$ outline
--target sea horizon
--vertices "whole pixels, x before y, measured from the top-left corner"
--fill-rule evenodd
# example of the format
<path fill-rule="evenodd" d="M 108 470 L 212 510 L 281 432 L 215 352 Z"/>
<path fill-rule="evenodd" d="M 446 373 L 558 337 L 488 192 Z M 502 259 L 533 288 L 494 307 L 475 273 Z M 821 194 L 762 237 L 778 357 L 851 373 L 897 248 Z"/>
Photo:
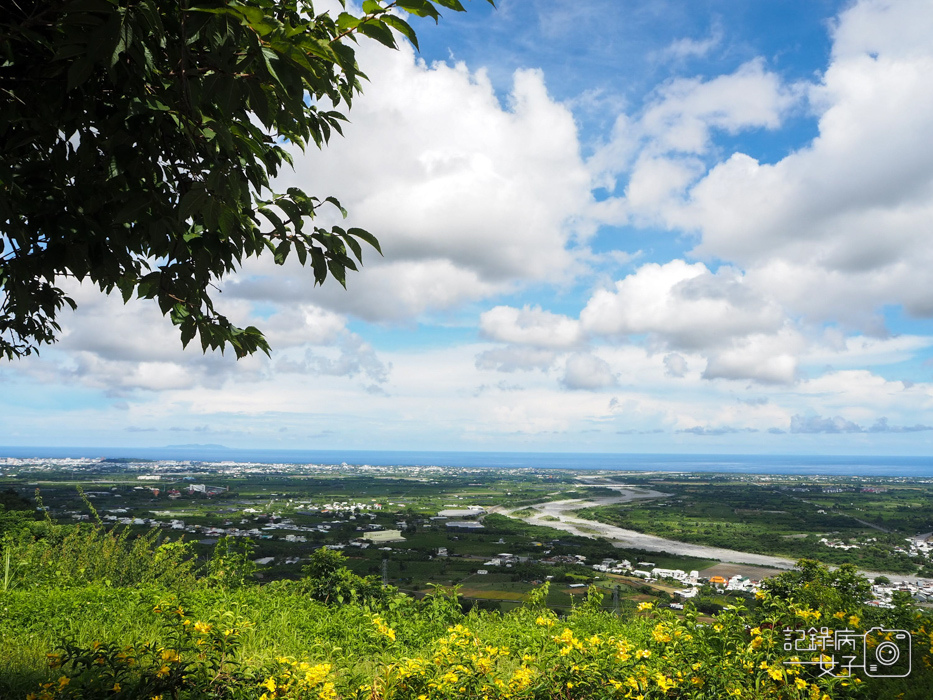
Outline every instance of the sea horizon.
<path fill-rule="evenodd" d="M 231 448 L 220 445 L 193 444 L 155 447 L 68 447 L 0 446 L 0 458 L 33 459 L 133 459 L 159 461 L 184 461 L 210 463 L 229 462 L 303 465 L 402 466 L 432 466 L 462 468 L 512 469 L 521 468 L 659 472 L 710 472 L 762 474 L 933 478 L 933 456 L 873 455 L 737 454 L 555 452 L 375 450 L 312 450 L 249 448 Z"/>

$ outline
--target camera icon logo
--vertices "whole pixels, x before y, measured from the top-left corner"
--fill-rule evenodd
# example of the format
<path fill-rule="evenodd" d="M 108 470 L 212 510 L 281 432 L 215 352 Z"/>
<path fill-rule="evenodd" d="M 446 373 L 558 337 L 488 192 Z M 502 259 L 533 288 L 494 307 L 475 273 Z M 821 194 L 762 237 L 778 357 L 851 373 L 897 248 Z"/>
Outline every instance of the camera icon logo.
<path fill-rule="evenodd" d="M 910 633 L 904 630 L 875 627 L 867 631 L 864 638 L 864 670 L 867 676 L 874 677 L 907 677 L 911 671 L 911 646 L 912 642 Z"/>

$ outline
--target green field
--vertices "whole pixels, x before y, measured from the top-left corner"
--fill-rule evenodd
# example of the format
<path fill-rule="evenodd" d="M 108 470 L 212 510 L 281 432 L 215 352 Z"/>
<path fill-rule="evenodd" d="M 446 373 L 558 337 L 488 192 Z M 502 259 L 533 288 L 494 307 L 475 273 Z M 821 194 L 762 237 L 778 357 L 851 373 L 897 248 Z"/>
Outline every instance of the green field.
<path fill-rule="evenodd" d="M 604 506 L 578 511 L 580 516 L 638 531 L 676 540 L 759 553 L 781 555 L 793 558 L 812 557 L 831 564 L 851 563 L 865 569 L 914 574 L 924 562 L 894 549 L 903 546 L 906 536 L 933 529 L 933 490 L 929 487 L 893 488 L 883 494 L 862 493 L 850 485 L 835 486 L 804 484 L 791 486 L 751 485 L 742 481 L 686 484 L 672 481 L 656 483 L 671 497 L 614 506 Z M 850 549 L 832 547 L 820 542 L 822 538 Z M 837 493 L 823 492 L 828 488 L 847 489 Z"/>

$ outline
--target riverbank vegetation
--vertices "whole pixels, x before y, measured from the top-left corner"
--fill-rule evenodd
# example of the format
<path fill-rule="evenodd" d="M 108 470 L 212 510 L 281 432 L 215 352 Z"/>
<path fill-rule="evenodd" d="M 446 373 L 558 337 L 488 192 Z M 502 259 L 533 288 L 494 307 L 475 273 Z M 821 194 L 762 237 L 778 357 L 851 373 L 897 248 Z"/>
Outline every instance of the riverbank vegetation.
<path fill-rule="evenodd" d="M 750 552 L 795 558 L 812 557 L 830 564 L 853 564 L 862 569 L 915 575 L 928 562 L 911 555 L 905 544 L 906 537 L 928 530 L 933 522 L 933 507 L 924 488 L 885 489 L 882 493 L 866 492 L 847 484 L 755 485 L 739 482 L 687 484 L 667 482 L 656 485 L 671 494 L 666 498 L 595 507 L 578 511 L 579 516 L 620 527 L 675 540 Z"/>

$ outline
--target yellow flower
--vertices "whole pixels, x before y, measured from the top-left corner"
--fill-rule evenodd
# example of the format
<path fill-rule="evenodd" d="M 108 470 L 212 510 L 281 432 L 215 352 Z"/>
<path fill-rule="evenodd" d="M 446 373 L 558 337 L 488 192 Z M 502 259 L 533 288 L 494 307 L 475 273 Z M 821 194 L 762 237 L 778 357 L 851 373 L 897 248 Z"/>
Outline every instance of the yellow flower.
<path fill-rule="evenodd" d="M 163 678 L 170 674 L 170 669 L 167 665 L 163 665 L 156 674 L 158 678 Z"/>
<path fill-rule="evenodd" d="M 206 634 L 212 629 L 212 625 L 202 621 L 197 621 L 194 625 L 194 630 L 201 634 Z"/>
<path fill-rule="evenodd" d="M 637 659 L 643 659 L 647 658 L 651 656 L 651 650 L 637 650 L 635 654 Z"/>
<path fill-rule="evenodd" d="M 674 686 L 675 682 L 659 672 L 655 674 L 655 679 L 657 684 L 662 691 L 665 692 Z"/>
<path fill-rule="evenodd" d="M 807 682 L 801 678 L 797 678 L 795 681 L 795 686 L 799 689 L 803 689 L 807 688 Z"/>
<path fill-rule="evenodd" d="M 116 693 L 120 692 L 121 691 L 121 687 L 119 683 L 115 682 L 111 690 Z"/>
<path fill-rule="evenodd" d="M 381 634 L 393 641 L 396 639 L 396 634 L 395 630 L 386 624 L 381 616 L 375 616 L 371 619 L 373 624 Z"/>
<path fill-rule="evenodd" d="M 267 689 L 272 692 L 275 692 L 276 688 L 276 684 L 273 677 L 268 677 L 264 683 L 262 683 L 262 687 L 268 688 Z"/>
<path fill-rule="evenodd" d="M 650 602 L 644 602 L 638 605 L 638 611 L 649 611 L 654 608 L 654 604 Z"/>
<path fill-rule="evenodd" d="M 770 677 L 774 680 L 780 680 L 783 678 L 783 674 L 782 669 L 776 667 L 770 667 L 767 672 Z"/>
<path fill-rule="evenodd" d="M 756 599 L 761 599 L 765 598 L 766 594 L 763 590 L 757 590 L 755 594 Z"/>
<path fill-rule="evenodd" d="M 848 624 L 852 626 L 853 627 L 857 627 L 860 623 L 860 618 L 856 615 L 852 614 L 848 619 Z"/>
<path fill-rule="evenodd" d="M 838 611 L 832 615 L 834 618 L 841 619 L 845 618 L 845 613 L 842 611 Z"/>
<path fill-rule="evenodd" d="M 63 687 L 67 686 L 70 682 L 70 678 L 66 676 L 62 676 L 58 679 L 59 689 L 65 688 Z"/>
<path fill-rule="evenodd" d="M 757 636 L 761 634 L 761 630 L 760 627 L 755 627 L 751 629 L 751 634 Z"/>

